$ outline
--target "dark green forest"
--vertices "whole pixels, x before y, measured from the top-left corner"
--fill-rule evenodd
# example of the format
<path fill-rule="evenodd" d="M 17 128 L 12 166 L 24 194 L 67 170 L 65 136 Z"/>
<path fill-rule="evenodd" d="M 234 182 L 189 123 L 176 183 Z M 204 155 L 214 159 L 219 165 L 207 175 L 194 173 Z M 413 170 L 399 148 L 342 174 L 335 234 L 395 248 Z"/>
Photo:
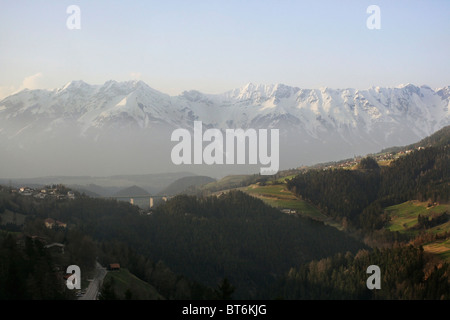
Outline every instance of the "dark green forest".
<path fill-rule="evenodd" d="M 445 203 L 449 201 L 450 189 L 450 149 L 447 145 L 443 147 L 432 147 L 416 150 L 407 156 L 402 157 L 393 162 L 390 166 L 380 168 L 374 160 L 366 159 L 362 161 L 359 168 L 355 170 L 338 169 L 312 170 L 303 173 L 288 181 L 288 188 L 295 192 L 298 196 L 309 201 L 318 207 L 328 215 L 347 224 L 352 228 L 368 232 L 381 229 L 387 221 L 387 217 L 383 213 L 383 208 L 392 205 L 415 199 L 422 201 L 441 202 Z"/>
<path fill-rule="evenodd" d="M 12 235 L 0 233 L 0 300 L 16 300 L 27 299 L 42 300 L 67 299 L 71 296 L 64 283 L 59 279 L 54 271 L 55 264 L 49 252 L 44 247 L 40 241 L 36 241 L 29 237 L 18 243 L 16 237 Z"/>
<path fill-rule="evenodd" d="M 389 221 L 389 216 L 383 211 L 386 207 L 410 200 L 417 200 L 432 203 L 449 203 L 450 161 L 450 149 L 448 145 L 449 135 L 444 136 L 440 133 L 436 139 L 439 143 L 437 147 L 418 148 L 407 155 L 399 158 L 388 166 L 379 167 L 375 160 L 369 157 L 362 160 L 355 170 L 338 169 L 312 170 L 303 173 L 288 181 L 288 187 L 300 197 L 312 203 L 344 226 L 346 230 L 375 244 L 374 250 L 363 250 L 354 255 L 350 253 L 337 255 L 305 264 L 297 268 L 292 268 L 280 283 L 277 289 L 280 296 L 289 299 L 450 299 L 449 275 L 450 267 L 448 263 L 437 262 L 433 254 L 425 254 L 420 244 L 433 236 L 422 234 L 416 238 L 383 229 Z M 364 283 L 367 278 L 363 267 L 369 264 L 379 265 L 384 275 L 382 290 L 364 290 Z M 448 212 L 431 218 L 419 216 L 416 227 L 423 230 L 448 221 Z M 448 232 L 439 236 L 444 239 L 449 237 Z M 423 141 L 434 141 L 432 137 Z M 381 244 L 381 250 L 376 247 Z"/>
<path fill-rule="evenodd" d="M 361 250 L 355 255 L 349 253 L 341 254 L 305 264 L 298 268 L 292 268 L 280 282 L 275 291 L 285 299 L 324 299 L 331 300 L 352 299 L 367 300 L 371 299 L 378 300 L 431 300 L 450 299 L 450 284 L 449 280 L 450 264 L 428 267 L 433 264 L 433 257 L 425 254 L 421 248 L 410 246 L 400 246 L 387 249 L 376 249 L 371 251 Z M 381 274 L 381 290 L 368 290 L 366 284 L 369 274 L 366 273 L 367 267 L 373 264 L 379 266 Z"/>
<path fill-rule="evenodd" d="M 157 208 L 152 215 L 141 215 L 137 209 L 127 203 L 83 197 L 74 200 L 35 207 L 35 212 L 38 217 L 50 216 L 70 224 L 79 232 L 99 243 L 100 259 L 106 262 L 114 259 L 129 267 L 133 273 L 154 283 L 156 279 L 151 280 L 151 271 L 157 266 L 166 265 L 177 274 L 181 274 L 210 288 L 214 288 L 222 279 L 227 278 L 236 289 L 235 298 L 271 298 L 266 291 L 281 276 L 293 266 L 315 259 L 319 259 L 343 251 L 355 252 L 365 246 L 360 242 L 337 230 L 322 223 L 298 217 L 288 216 L 256 199 L 236 190 L 218 197 L 213 196 L 202 198 L 180 195 Z M 195 297 L 201 297 L 208 294 L 196 292 Z M 82 250 L 77 250 L 86 253 L 93 249 Z M 93 264 L 92 253 L 89 262 Z"/>
<path fill-rule="evenodd" d="M 161 204 L 148 213 L 128 203 L 110 199 L 97 199 L 76 192 L 75 200 L 52 198 L 39 199 L 14 193 L 10 187 L 0 187 L 0 219 L 9 219 L 7 223 L 0 223 L 0 299 L 75 299 L 73 292 L 68 292 L 62 279 L 63 272 L 68 265 L 77 264 L 86 275 L 93 271 L 96 261 L 105 266 L 111 263 L 118 263 L 139 278 L 148 283 L 165 299 L 441 299 L 450 299 L 450 267 L 420 246 L 422 242 L 400 233 L 388 231 L 385 227 L 390 218 L 384 208 L 410 200 L 418 200 L 433 203 L 448 203 L 450 174 L 449 148 L 441 134 L 438 145 L 418 149 L 393 161 L 389 166 L 380 166 L 370 157 L 363 159 L 355 170 L 333 169 L 307 169 L 285 183 L 300 198 L 309 202 L 342 226 L 342 231 L 313 219 L 286 214 L 256 198 L 236 190 L 217 195 L 178 195 Z M 380 265 L 382 276 L 382 290 L 369 290 L 365 282 L 368 277 L 366 270 L 369 265 Z M 431 217 L 418 216 L 416 230 L 425 230 L 448 220 L 448 212 Z M 141 298 L 129 287 L 124 297 L 115 295 L 110 283 L 105 285 L 103 298 Z M 48 217 L 66 223 L 67 227 L 46 228 L 44 222 Z M 54 253 L 44 245 L 57 242 L 65 245 L 64 253 Z M 257 176 L 251 176 L 248 181 L 271 182 L 266 178 L 259 180 Z M 70 189 L 59 185 L 62 194 Z"/>
<path fill-rule="evenodd" d="M 178 196 L 159 208 L 148 220 L 147 225 L 141 224 L 142 235 L 151 245 L 147 248 L 149 256 L 164 256 L 164 261 L 177 272 L 181 272 L 197 281 L 213 286 L 222 278 L 227 278 L 236 288 L 235 298 L 271 298 L 265 292 L 274 280 L 288 270 L 291 266 L 346 250 L 355 251 L 363 247 L 361 243 L 340 232 L 335 229 L 314 221 L 282 214 L 277 210 L 267 206 L 260 200 L 238 191 L 216 197 L 199 198 L 186 196 Z M 135 234 L 140 234 L 137 229 Z"/>
<path fill-rule="evenodd" d="M 127 243 L 120 240 L 91 236 L 98 228 L 108 227 L 108 223 L 102 224 L 114 217 L 118 229 L 125 219 L 140 216 L 138 208 L 127 203 L 86 197 L 78 194 L 78 199 L 69 201 L 52 199 L 36 200 L 32 198 L 10 193 L 7 187 L 0 190 L 0 213 L 10 210 L 27 217 L 22 225 L 4 224 L 0 226 L 0 299 L 9 300 L 36 299 L 40 300 L 57 299 L 76 299 L 74 292 L 67 289 L 63 277 L 67 266 L 74 264 L 79 266 L 85 276 L 93 273 L 96 260 L 105 266 L 111 263 L 118 263 L 128 268 L 133 274 L 153 285 L 165 299 L 213 299 L 217 297 L 214 290 L 174 272 L 160 260 L 154 261 L 136 251 Z M 49 217 L 67 222 L 69 228 L 46 228 L 43 221 Z M 55 242 L 65 244 L 64 254 L 52 252 L 44 246 Z M 134 294 L 134 299 L 139 299 L 139 295 Z"/>

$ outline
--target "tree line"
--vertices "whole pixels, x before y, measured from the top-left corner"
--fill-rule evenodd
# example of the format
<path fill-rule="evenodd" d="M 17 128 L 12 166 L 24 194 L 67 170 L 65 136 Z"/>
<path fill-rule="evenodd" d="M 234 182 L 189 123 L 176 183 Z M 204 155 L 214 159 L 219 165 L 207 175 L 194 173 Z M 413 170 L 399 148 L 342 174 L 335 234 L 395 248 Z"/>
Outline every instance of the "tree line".
<path fill-rule="evenodd" d="M 27 237 L 20 239 L 13 234 L 1 232 L 0 235 L 0 300 L 42 300 L 69 299 L 71 296 L 55 269 L 56 264 L 49 252 L 40 241 Z"/>
<path fill-rule="evenodd" d="M 155 208 L 151 215 L 143 215 L 138 208 L 128 203 L 114 200 L 96 199 L 81 195 L 72 201 L 46 200 L 39 201 L 17 195 L 0 193 L 0 208 L 26 215 L 25 225 L 20 227 L 23 234 L 43 236 L 52 241 L 65 243 L 67 250 L 66 259 L 72 264 L 81 264 L 84 269 L 92 269 L 97 258 L 103 265 L 117 262 L 154 287 L 167 299 L 209 299 L 231 296 L 240 299 L 304 298 L 309 299 L 347 298 L 370 299 L 448 298 L 448 267 L 445 263 L 437 269 L 426 270 L 432 259 L 418 247 L 394 247 L 372 250 L 360 241 L 336 229 L 314 220 L 285 214 L 240 191 L 233 191 L 217 196 L 197 196 L 179 195 Z M 299 196 L 315 205 L 351 230 L 367 231 L 394 242 L 400 239 L 400 235 L 382 230 L 388 218 L 384 212 L 384 207 L 414 198 L 425 199 L 429 201 L 448 201 L 449 149 L 444 147 L 434 147 L 416 151 L 395 161 L 391 166 L 380 168 L 372 158 L 364 159 L 357 170 L 309 170 L 288 181 L 288 187 Z M 17 244 L 16 236 L 9 234 L 0 239 L 0 294 L 7 298 L 21 297 L 50 298 L 65 297 L 58 283 L 54 282 L 52 267 L 57 263 L 39 243 Z M 381 291 L 368 291 L 364 284 L 367 265 L 380 264 L 384 278 Z M 68 223 L 68 229 L 47 229 L 42 222 L 49 217 Z M 421 224 L 425 228 L 437 222 L 420 217 Z M 17 279 L 21 289 L 9 290 Z M 42 279 L 32 276 L 41 273 L 47 276 Z"/>
<path fill-rule="evenodd" d="M 151 272 L 158 263 L 165 265 L 177 275 L 182 275 L 196 283 L 213 288 L 226 277 L 236 289 L 235 298 L 264 297 L 260 294 L 272 284 L 276 276 L 284 274 L 291 266 L 316 258 L 321 258 L 340 251 L 355 251 L 365 246 L 360 242 L 341 232 L 320 222 L 298 217 L 289 216 L 240 191 L 234 191 L 219 196 L 199 197 L 183 195 L 176 196 L 155 209 L 152 215 L 141 215 L 137 209 L 129 204 L 103 199 L 81 198 L 58 205 L 52 213 L 62 220 L 74 223 L 80 231 L 88 235 L 101 244 L 101 252 L 114 252 L 106 248 L 113 246 L 124 265 L 134 266 L 129 270 L 153 284 L 157 279 Z M 165 296 L 179 297 L 181 293 L 169 292 Z M 192 294 L 197 297 L 201 295 L 197 286 Z M 136 255 L 142 257 L 130 259 Z M 171 290 L 176 290 L 176 284 Z"/>
<path fill-rule="evenodd" d="M 328 215 L 356 229 L 367 231 L 372 231 L 382 229 L 388 220 L 383 209 L 388 206 L 415 199 L 422 201 L 441 202 L 448 202 L 450 191 L 450 148 L 444 147 L 431 147 L 415 151 L 394 161 L 390 166 L 380 168 L 372 158 L 364 159 L 356 170 L 337 169 L 317 170 L 309 170 L 295 177 L 287 182 L 287 187 L 300 197 L 311 202 Z"/>
<path fill-rule="evenodd" d="M 349 252 L 345 254 L 341 253 L 324 259 L 312 261 L 296 268 L 292 268 L 278 283 L 274 290 L 277 294 L 279 299 L 291 299 L 338 300 L 342 299 L 373 300 L 450 300 L 450 265 L 447 263 L 436 265 L 432 256 L 425 253 L 422 248 L 410 245 L 371 250 L 362 250 L 355 254 Z M 381 288 L 370 290 L 367 286 L 367 280 L 370 276 L 366 269 L 371 265 L 376 265 L 380 267 Z"/>

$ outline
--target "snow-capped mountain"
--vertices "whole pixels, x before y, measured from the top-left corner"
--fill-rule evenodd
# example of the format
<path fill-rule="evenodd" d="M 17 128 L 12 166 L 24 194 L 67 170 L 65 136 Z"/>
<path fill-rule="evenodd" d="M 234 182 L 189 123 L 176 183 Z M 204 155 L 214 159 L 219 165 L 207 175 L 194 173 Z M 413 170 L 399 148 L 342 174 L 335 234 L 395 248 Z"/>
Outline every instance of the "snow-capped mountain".
<path fill-rule="evenodd" d="M 141 81 L 116 82 L 109 81 L 102 85 L 91 85 L 81 81 L 73 81 L 55 90 L 24 90 L 0 100 L 0 146 L 6 151 L 1 158 L 2 176 L 26 172 L 30 174 L 40 167 L 50 174 L 68 171 L 80 174 L 89 166 L 88 175 L 98 169 L 116 171 L 121 165 L 149 172 L 146 168 L 158 169 L 160 164 L 170 162 L 171 132 L 177 128 L 192 128 L 194 120 L 202 120 L 204 127 L 224 128 L 280 128 L 281 151 L 280 158 L 282 167 L 291 167 L 323 161 L 335 160 L 376 151 L 395 145 L 404 145 L 417 141 L 450 123 L 450 86 L 434 90 L 427 86 L 402 85 L 394 88 L 374 87 L 366 90 L 348 89 L 302 89 L 281 84 L 271 85 L 248 84 L 243 87 L 220 94 L 206 94 L 196 91 L 188 91 L 176 96 L 170 96 L 153 89 Z M 125 168 L 119 171 L 128 173 Z"/>

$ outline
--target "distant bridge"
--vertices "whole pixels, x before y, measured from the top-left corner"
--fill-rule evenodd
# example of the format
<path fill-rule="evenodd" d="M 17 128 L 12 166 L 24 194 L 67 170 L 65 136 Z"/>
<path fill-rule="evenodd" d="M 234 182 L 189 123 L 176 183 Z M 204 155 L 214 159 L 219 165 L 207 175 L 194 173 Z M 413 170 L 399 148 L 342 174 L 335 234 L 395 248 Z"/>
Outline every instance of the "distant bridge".
<path fill-rule="evenodd" d="M 116 196 L 102 197 L 104 198 L 111 199 L 115 199 L 121 201 L 125 201 L 138 206 L 144 209 L 152 208 L 155 204 L 156 204 L 157 200 L 162 201 L 166 201 L 170 198 L 169 196 L 149 195 L 119 195 L 121 196 Z"/>
<path fill-rule="evenodd" d="M 170 198 L 170 196 L 151 195 L 150 195 L 122 195 L 118 196 L 106 196 L 102 198 L 151 198 L 149 197 L 156 198 Z"/>

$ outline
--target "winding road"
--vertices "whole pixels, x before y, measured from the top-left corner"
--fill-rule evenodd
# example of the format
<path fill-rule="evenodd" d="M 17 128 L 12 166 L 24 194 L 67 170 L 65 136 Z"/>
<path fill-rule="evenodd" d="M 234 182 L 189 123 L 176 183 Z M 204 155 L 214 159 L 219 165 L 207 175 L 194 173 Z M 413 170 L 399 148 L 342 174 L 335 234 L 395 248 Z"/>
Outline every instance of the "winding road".
<path fill-rule="evenodd" d="M 107 273 L 106 268 L 102 267 L 97 261 L 96 264 L 96 274 L 94 278 L 90 283 L 84 295 L 78 298 L 78 300 L 97 300 L 97 295 L 102 284 L 103 280 Z"/>

